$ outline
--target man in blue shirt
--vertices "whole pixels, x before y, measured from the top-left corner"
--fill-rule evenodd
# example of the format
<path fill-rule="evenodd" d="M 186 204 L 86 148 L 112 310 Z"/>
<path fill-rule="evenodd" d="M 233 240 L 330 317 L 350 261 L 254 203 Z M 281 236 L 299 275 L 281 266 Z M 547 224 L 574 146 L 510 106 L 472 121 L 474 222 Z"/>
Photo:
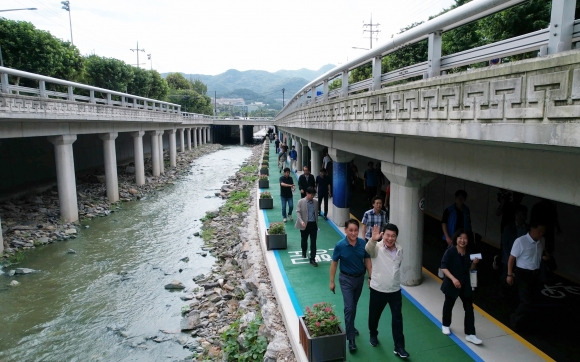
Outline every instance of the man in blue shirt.
<path fill-rule="evenodd" d="M 359 229 L 359 222 L 353 218 L 345 222 L 345 238 L 341 240 L 335 245 L 330 270 L 330 289 L 334 294 L 335 290 L 335 277 L 336 271 L 340 262 L 340 272 L 339 279 L 344 305 L 344 314 L 347 338 L 350 352 L 356 351 L 355 335 L 359 334 L 354 326 L 357 304 L 363 289 L 365 271 L 368 271 L 370 276 L 372 268 L 370 256 L 365 250 L 365 241 L 358 237 Z"/>
<path fill-rule="evenodd" d="M 297 151 L 295 150 L 295 146 L 292 146 L 292 150 L 289 152 L 289 156 L 291 160 L 291 170 L 294 172 L 298 171 L 297 170 L 296 166 L 297 158 Z"/>

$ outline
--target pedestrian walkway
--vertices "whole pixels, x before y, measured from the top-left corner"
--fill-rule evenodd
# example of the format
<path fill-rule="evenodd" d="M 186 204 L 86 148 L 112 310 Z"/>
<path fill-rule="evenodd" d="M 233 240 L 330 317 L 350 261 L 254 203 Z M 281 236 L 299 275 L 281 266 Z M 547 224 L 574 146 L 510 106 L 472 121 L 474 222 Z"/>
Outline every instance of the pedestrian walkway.
<path fill-rule="evenodd" d="M 551 360 L 548 356 L 534 348 L 510 330 L 500 324 L 480 309 L 476 308 L 476 322 L 477 334 L 485 343 L 479 347 L 465 341 L 463 331 L 463 312 L 461 303 L 457 303 L 453 312 L 452 335 L 447 337 L 441 333 L 440 315 L 444 296 L 439 290 L 440 280 L 424 269 L 424 281 L 420 286 L 403 288 L 403 312 L 406 347 L 413 361 L 448 361 L 485 360 L 534 361 Z M 270 191 L 274 199 L 274 209 L 259 210 L 258 214 L 262 247 L 280 310 L 286 324 L 290 340 L 299 361 L 305 361 L 306 357 L 298 339 L 298 316 L 302 315 L 305 308 L 319 302 L 329 302 L 335 305 L 337 314 L 343 321 L 343 306 L 342 297 L 338 284 L 334 295 L 329 289 L 329 270 L 333 248 L 337 241 L 345 236 L 341 228 L 337 228 L 330 220 L 326 221 L 321 217 L 319 221 L 317 260 L 319 267 L 314 267 L 309 264 L 308 258 L 302 258 L 301 254 L 299 230 L 295 229 L 293 221 L 287 221 L 288 248 L 283 250 L 266 251 L 264 230 L 271 222 L 282 222 L 280 199 L 279 175 L 274 145 L 270 144 Z M 379 344 L 376 348 L 370 345 L 367 325 L 369 298 L 369 288 L 364 289 L 358 305 L 355 326 L 360 332 L 357 341 L 358 350 L 352 354 L 347 352 L 347 361 L 379 361 L 398 358 L 393 355 L 393 346 L 389 308 L 385 309 L 379 325 Z M 296 191 L 294 201 L 296 205 L 300 194 Z M 297 185 L 296 175 L 292 176 Z"/>

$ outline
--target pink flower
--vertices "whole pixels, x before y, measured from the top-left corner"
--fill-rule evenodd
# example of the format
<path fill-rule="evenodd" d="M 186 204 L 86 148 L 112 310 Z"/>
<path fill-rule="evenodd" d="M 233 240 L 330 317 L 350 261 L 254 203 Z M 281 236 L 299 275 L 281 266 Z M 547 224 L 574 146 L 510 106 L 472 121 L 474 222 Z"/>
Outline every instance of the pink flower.
<path fill-rule="evenodd" d="M 320 327 L 320 322 L 316 322 L 316 326 L 319 327 Z"/>

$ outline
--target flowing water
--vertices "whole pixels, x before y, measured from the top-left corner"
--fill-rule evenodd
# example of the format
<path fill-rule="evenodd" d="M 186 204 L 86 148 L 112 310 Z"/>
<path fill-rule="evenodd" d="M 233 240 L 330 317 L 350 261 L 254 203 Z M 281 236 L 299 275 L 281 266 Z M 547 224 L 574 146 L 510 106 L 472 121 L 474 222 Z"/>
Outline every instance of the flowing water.
<path fill-rule="evenodd" d="M 25 259 L 18 267 L 34 268 L 38 273 L 12 277 L 0 275 L 0 361 L 178 361 L 193 353 L 178 344 L 177 339 L 188 341 L 188 335 L 180 333 L 181 307 L 187 303 L 180 299 L 185 291 L 171 292 L 164 289 L 164 285 L 174 280 L 182 282 L 188 291 L 195 287 L 192 277 L 208 272 L 215 260 L 209 255 L 202 256 L 202 238 L 193 235 L 201 229 L 201 219 L 207 211 L 216 209 L 225 202 L 214 195 L 226 179 L 234 174 L 251 153 L 250 148 L 230 147 L 196 159 L 191 166 L 191 174 L 144 200 L 120 204 L 121 209 L 106 217 L 83 222 L 77 238 L 56 243 L 27 252 Z M 22 283 L 16 287 L 7 286 L 13 278 Z M 68 253 L 71 248 L 77 253 Z"/>

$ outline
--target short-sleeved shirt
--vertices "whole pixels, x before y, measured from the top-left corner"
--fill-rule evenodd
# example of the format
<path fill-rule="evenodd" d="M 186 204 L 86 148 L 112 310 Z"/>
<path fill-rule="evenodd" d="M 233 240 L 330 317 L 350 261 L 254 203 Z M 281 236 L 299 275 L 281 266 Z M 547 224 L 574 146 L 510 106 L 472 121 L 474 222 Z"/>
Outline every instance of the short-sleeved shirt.
<path fill-rule="evenodd" d="M 291 184 L 293 185 L 293 180 L 291 176 L 285 177 L 286 176 L 281 176 L 279 180 L 280 184 L 280 191 L 281 197 L 287 198 L 291 198 L 293 197 L 292 190 L 290 187 L 283 187 L 280 183 Z"/>
<path fill-rule="evenodd" d="M 380 226 L 382 231 L 383 226 L 387 224 L 388 221 L 385 210 L 381 210 L 378 214 L 374 212 L 374 207 L 373 209 L 366 211 L 363 216 L 361 223 L 367 226 L 365 238 L 369 239 L 372 235 L 372 230 L 373 226 L 378 225 Z"/>
<path fill-rule="evenodd" d="M 362 238 L 357 238 L 357 242 L 354 246 L 350 245 L 346 237 L 335 244 L 334 251 L 333 250 L 332 261 L 339 262 L 340 271 L 346 273 L 354 275 L 362 274 L 365 272 L 366 268 L 364 261 L 365 258 L 370 258 L 370 256 L 365 249 L 366 242 Z"/>
<path fill-rule="evenodd" d="M 520 237 L 515 240 L 510 253 L 512 255 L 516 258 L 516 266 L 523 269 L 531 270 L 535 270 L 539 269 L 542 256 L 545 246 L 544 238 L 542 238 L 537 242 L 533 240 L 529 233 Z"/>
<path fill-rule="evenodd" d="M 451 280 L 445 276 L 441 286 L 441 289 L 444 294 L 451 296 L 457 296 L 460 292 L 464 295 L 471 295 L 472 291 L 470 280 L 470 274 L 471 262 L 469 254 L 466 252 L 463 256 L 458 252 L 457 247 L 453 246 L 446 250 L 441 261 L 441 269 L 448 269 L 453 276 L 461 282 L 461 289 L 457 289 Z"/>
<path fill-rule="evenodd" d="M 297 158 L 297 151 L 293 149 L 293 151 L 292 149 L 289 153 L 289 155 L 292 160 L 296 160 Z"/>

